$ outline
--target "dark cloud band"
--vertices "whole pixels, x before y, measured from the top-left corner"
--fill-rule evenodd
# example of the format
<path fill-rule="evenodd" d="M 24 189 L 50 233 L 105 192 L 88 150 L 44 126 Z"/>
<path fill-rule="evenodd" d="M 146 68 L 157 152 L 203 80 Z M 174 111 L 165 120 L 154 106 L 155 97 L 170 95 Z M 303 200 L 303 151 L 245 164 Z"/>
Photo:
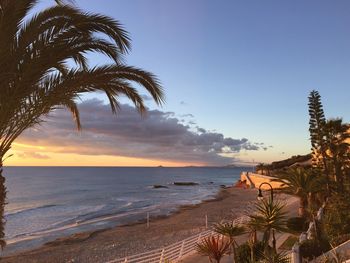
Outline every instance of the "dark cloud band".
<path fill-rule="evenodd" d="M 233 158 L 226 156 L 232 153 L 238 153 L 242 150 L 263 150 L 264 146 L 259 143 L 251 143 L 247 138 L 237 139 L 226 137 L 220 133 L 207 131 L 206 129 L 197 126 L 193 128 L 189 123 L 184 123 L 171 112 L 164 112 L 157 110 L 148 110 L 146 116 L 142 117 L 129 104 L 122 104 L 120 112 L 117 116 L 113 116 L 110 112 L 109 106 L 97 99 L 93 99 L 84 102 L 79 105 L 83 127 L 83 132 L 77 132 L 68 112 L 63 110 L 55 110 L 43 125 L 29 130 L 22 135 L 22 140 L 28 141 L 32 144 L 36 143 L 53 145 L 56 152 L 69 153 L 75 153 L 87 155 L 109 155 L 133 157 L 158 159 L 191 163 L 201 163 L 209 165 L 223 165 L 233 163 Z"/>

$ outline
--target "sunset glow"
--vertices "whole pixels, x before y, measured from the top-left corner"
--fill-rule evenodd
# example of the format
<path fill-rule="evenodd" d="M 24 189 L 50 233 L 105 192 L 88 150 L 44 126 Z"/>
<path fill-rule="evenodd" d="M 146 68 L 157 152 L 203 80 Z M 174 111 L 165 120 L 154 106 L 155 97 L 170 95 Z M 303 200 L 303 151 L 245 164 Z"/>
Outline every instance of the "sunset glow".
<path fill-rule="evenodd" d="M 65 153 L 58 153 L 47 151 L 31 151 L 27 151 L 29 148 L 37 150 L 39 148 L 34 145 L 23 144 L 17 143 L 9 153 L 14 155 L 6 160 L 6 165 L 11 166 L 129 166 L 157 166 L 178 167 L 190 165 L 204 165 L 199 163 L 184 163 L 159 160 L 136 158 L 119 156 L 97 155 L 85 155 Z M 51 150 L 50 146 L 42 147 L 43 149 Z"/>

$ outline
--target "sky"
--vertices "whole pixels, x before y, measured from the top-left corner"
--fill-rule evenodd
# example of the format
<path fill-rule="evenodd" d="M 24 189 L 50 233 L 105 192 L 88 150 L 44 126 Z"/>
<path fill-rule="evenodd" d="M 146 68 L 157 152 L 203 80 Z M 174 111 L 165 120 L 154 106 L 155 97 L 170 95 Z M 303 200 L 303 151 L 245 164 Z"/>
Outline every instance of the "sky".
<path fill-rule="evenodd" d="M 350 2 L 346 0 L 333 1 L 313 0 L 280 1 L 180 0 L 157 0 L 107 1 L 75 0 L 75 5 L 86 11 L 108 15 L 121 22 L 130 34 L 132 41 L 132 50 L 126 57 L 127 64 L 143 68 L 156 74 L 161 82 L 166 94 L 166 103 L 160 107 L 154 104 L 142 89 L 149 111 L 145 118 L 140 118 L 127 100 L 122 100 L 121 110 L 117 116 L 110 114 L 105 97 L 100 94 L 86 95 L 80 105 L 82 117 L 83 131 L 77 132 L 67 111 L 56 111 L 48 118 L 46 123 L 27 131 L 17 140 L 12 149 L 13 156 L 6 161 L 8 165 L 38 165 L 167 166 L 244 164 L 275 161 L 310 152 L 308 125 L 308 96 L 311 90 L 318 90 L 321 95 L 326 117 L 342 117 L 345 122 L 350 122 L 349 98 L 350 94 Z M 89 54 L 91 66 L 111 63 L 105 57 Z M 33 12 L 52 5 L 55 1 L 48 0 L 39 2 Z"/>

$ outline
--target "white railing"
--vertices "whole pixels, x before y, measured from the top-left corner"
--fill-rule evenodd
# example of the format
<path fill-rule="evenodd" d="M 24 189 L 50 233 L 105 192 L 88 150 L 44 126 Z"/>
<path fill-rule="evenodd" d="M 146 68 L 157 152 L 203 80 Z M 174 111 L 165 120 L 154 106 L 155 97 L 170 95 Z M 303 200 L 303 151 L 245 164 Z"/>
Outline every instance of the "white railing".
<path fill-rule="evenodd" d="M 211 236 L 219 235 L 211 230 L 207 230 L 195 235 L 187 238 L 183 240 L 162 248 L 155 249 L 150 251 L 139 254 L 128 256 L 122 258 L 114 259 L 105 263 L 163 263 L 167 262 L 171 263 L 176 262 L 182 259 L 186 256 L 193 254 L 196 250 L 196 244 L 204 238 Z M 250 218 L 246 216 L 242 216 L 233 220 L 233 224 L 242 224 Z"/>
<path fill-rule="evenodd" d="M 334 259 L 334 260 L 338 257 L 340 258 L 341 262 L 348 262 L 348 261 L 350 258 L 350 240 L 349 240 L 345 242 L 336 247 L 320 256 L 312 261 L 310 262 L 316 263 L 325 261 L 325 259 L 330 259 L 330 260 Z"/>

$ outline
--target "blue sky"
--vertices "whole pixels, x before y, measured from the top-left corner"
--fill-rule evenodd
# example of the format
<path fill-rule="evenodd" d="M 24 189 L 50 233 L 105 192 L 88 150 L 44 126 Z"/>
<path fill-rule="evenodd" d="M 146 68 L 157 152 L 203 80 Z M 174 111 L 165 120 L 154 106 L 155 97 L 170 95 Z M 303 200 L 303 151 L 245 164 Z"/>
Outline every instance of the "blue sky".
<path fill-rule="evenodd" d="M 107 1 L 75 0 L 76 6 L 88 11 L 102 13 L 120 21 L 130 33 L 132 40 L 132 50 L 126 59 L 128 64 L 144 68 L 154 73 L 160 78 L 166 93 L 166 104 L 159 110 L 175 112 L 177 116 L 192 113 L 193 117 L 185 119 L 211 131 L 216 131 L 233 138 L 247 138 L 252 141 L 274 146 L 266 151 L 242 151 L 236 154 L 241 159 L 267 162 L 298 154 L 303 154 L 309 152 L 307 97 L 312 88 L 318 90 L 322 96 L 326 117 L 343 117 L 344 121 L 350 122 L 349 96 L 350 92 L 350 1 L 233 1 L 179 0 L 173 1 L 157 0 Z M 91 56 L 91 64 L 102 64 L 107 62 L 104 57 Z M 46 1 L 37 6 L 40 8 L 54 2 Z M 149 103 L 150 109 L 156 109 L 155 105 Z"/>

